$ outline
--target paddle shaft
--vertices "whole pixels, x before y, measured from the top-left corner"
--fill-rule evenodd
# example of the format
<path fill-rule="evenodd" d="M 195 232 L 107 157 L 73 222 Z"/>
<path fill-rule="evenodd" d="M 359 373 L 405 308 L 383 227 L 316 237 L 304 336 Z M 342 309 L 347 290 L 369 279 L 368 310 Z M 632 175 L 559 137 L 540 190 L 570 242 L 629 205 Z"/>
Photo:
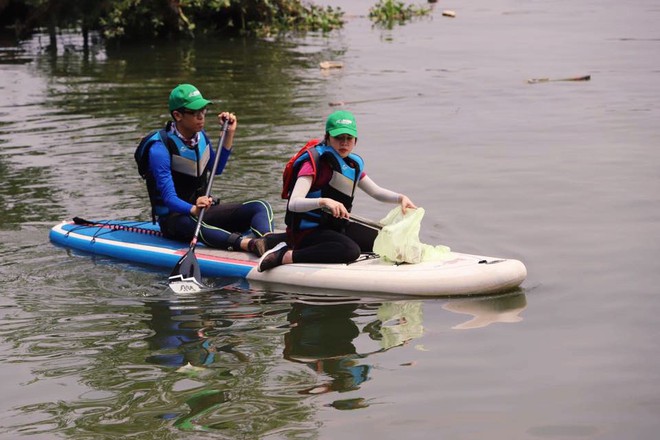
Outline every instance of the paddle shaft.
<path fill-rule="evenodd" d="M 194 252 L 197 242 L 206 208 L 202 208 L 199 213 L 195 230 L 188 252 L 178 261 L 169 278 L 169 287 L 177 293 L 185 294 L 198 292 L 205 287 L 201 279 L 201 273 L 200 266 Z M 205 195 L 209 197 L 216 172 L 218 166 L 221 153 L 228 128 L 229 121 L 228 119 L 223 123 L 221 136 L 218 145 L 210 176 L 207 185 Z"/>
<path fill-rule="evenodd" d="M 379 230 L 383 229 L 383 225 L 378 222 L 358 216 L 354 214 L 350 214 L 349 221 L 352 221 L 359 224 Z"/>
<path fill-rule="evenodd" d="M 361 217 L 351 213 L 349 213 L 348 221 L 363 225 L 364 226 L 370 227 L 374 229 L 381 230 L 383 227 L 383 225 L 375 221 Z M 327 213 L 332 214 L 331 209 L 323 207 L 323 211 Z"/>
<path fill-rule="evenodd" d="M 226 119 L 224 123 L 223 123 L 221 135 L 218 145 L 210 177 L 207 186 L 205 194 L 206 198 L 210 195 L 214 178 L 216 173 L 219 162 L 221 150 L 223 146 L 226 135 L 228 129 L 229 121 Z M 195 231 L 190 245 L 190 250 L 194 251 L 201 228 L 203 218 L 206 208 L 202 208 L 199 214 Z"/>

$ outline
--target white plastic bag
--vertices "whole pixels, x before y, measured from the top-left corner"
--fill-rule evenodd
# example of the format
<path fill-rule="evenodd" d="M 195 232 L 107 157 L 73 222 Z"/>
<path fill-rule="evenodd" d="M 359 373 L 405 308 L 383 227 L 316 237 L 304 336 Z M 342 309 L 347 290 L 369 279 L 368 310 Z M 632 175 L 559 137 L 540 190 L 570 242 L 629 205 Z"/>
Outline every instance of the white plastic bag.
<path fill-rule="evenodd" d="M 408 209 L 405 216 L 402 212 L 401 207 L 397 206 L 389 212 L 387 216 L 380 221 L 383 226 L 374 243 L 373 250 L 383 258 L 389 261 L 397 263 L 416 263 L 441 260 L 449 257 L 450 248 L 442 245 L 433 246 L 421 243 L 419 239 L 419 234 L 421 226 L 421 221 L 425 213 L 424 208 Z"/>

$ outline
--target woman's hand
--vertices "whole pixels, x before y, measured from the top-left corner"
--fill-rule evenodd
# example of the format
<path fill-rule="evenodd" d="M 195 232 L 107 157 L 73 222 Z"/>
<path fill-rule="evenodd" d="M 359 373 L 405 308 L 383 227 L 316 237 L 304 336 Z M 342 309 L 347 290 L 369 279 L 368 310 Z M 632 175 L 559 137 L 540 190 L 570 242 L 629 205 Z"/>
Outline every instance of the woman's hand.
<path fill-rule="evenodd" d="M 190 212 L 193 216 L 198 217 L 202 209 L 205 209 L 211 206 L 213 201 L 211 196 L 201 196 L 196 199 L 195 205 L 191 208 Z"/>
<path fill-rule="evenodd" d="M 417 208 L 414 204 L 407 196 L 403 195 L 401 195 L 400 202 L 401 208 L 403 213 L 405 214 L 407 209 L 415 209 Z"/>
<path fill-rule="evenodd" d="M 330 198 L 320 198 L 319 201 L 320 206 L 324 208 L 336 218 L 342 218 L 349 219 L 349 213 L 343 204 Z"/>

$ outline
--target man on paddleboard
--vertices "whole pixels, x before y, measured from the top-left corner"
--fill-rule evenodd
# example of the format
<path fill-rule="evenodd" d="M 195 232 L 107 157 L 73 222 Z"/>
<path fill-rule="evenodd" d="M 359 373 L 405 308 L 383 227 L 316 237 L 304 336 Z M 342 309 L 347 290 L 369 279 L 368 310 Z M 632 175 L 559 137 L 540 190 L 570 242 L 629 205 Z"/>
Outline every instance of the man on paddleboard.
<path fill-rule="evenodd" d="M 274 229 L 272 208 L 268 202 L 261 200 L 252 200 L 240 203 L 219 203 L 210 196 L 206 197 L 205 192 L 216 154 L 220 154 L 216 175 L 221 174 L 230 156 L 237 125 L 236 114 L 229 112 L 220 112 L 217 117 L 220 124 L 228 123 L 223 144 L 215 151 L 204 129 L 208 107 L 212 102 L 204 98 L 199 90 L 191 84 L 179 84 L 171 92 L 169 98 L 169 109 L 172 120 L 167 123 L 165 129 L 144 137 L 136 153 L 136 161 L 148 160 L 145 175 L 153 212 L 165 237 L 188 242 L 193 238 L 201 210 L 205 209 L 199 237 L 208 246 L 230 250 L 249 251 L 259 256 L 282 239 L 281 234 L 266 238 Z M 243 234 L 250 230 L 257 238 L 246 238 Z"/>
<path fill-rule="evenodd" d="M 378 231 L 349 221 L 356 186 L 375 199 L 385 203 L 400 204 L 403 211 L 416 208 L 412 201 L 405 195 L 381 187 L 365 174 L 363 158 L 353 153 L 358 137 L 355 115 L 347 111 L 336 111 L 327 118 L 324 138 L 297 159 L 291 168 L 293 175 L 292 189 L 285 188 L 283 195 L 289 198 L 285 219 L 287 226 L 287 240 L 264 254 L 258 266 L 260 272 L 283 264 L 296 263 L 349 263 L 356 260 L 362 252 L 371 252 Z"/>

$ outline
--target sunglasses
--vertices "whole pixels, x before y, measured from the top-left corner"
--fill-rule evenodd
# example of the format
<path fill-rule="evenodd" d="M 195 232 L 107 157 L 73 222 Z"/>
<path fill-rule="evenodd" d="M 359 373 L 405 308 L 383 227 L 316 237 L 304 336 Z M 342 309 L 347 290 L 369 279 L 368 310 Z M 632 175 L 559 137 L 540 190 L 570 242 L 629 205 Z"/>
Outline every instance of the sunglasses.
<path fill-rule="evenodd" d="M 348 142 L 356 138 L 350 135 L 344 134 L 343 135 L 335 136 L 332 137 L 334 138 L 340 142 Z"/>
<path fill-rule="evenodd" d="M 179 113 L 194 115 L 195 118 L 205 117 L 208 112 L 208 108 L 204 108 L 199 110 L 191 110 L 184 108 L 177 111 L 181 112 Z"/>

